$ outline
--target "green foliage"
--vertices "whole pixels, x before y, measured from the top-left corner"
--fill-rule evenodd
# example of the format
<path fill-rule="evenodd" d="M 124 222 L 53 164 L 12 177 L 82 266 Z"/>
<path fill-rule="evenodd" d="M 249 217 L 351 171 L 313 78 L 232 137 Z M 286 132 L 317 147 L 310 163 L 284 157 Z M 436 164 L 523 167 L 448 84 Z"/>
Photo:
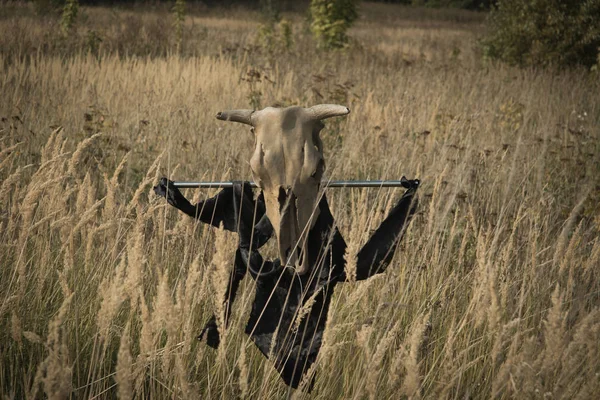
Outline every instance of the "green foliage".
<path fill-rule="evenodd" d="M 97 56 L 98 56 L 100 44 L 102 41 L 102 39 L 97 31 L 93 30 L 88 30 L 88 31 L 85 38 L 85 46 L 92 55 Z"/>
<path fill-rule="evenodd" d="M 66 0 L 64 5 L 60 23 L 61 30 L 64 36 L 68 36 L 74 25 L 75 24 L 79 9 L 79 5 L 78 0 Z"/>
<path fill-rule="evenodd" d="M 267 24 L 273 25 L 281 20 L 281 0 L 260 0 L 260 11 L 263 17 Z"/>
<path fill-rule="evenodd" d="M 292 26 L 290 21 L 286 19 L 282 19 L 279 24 L 279 28 L 281 33 L 281 42 L 285 49 L 289 49 L 288 50 L 292 47 L 293 43 L 293 39 L 292 35 L 293 33 Z"/>
<path fill-rule="evenodd" d="M 172 11 L 174 18 L 174 26 L 176 38 L 177 49 L 180 49 L 183 41 L 183 28 L 185 19 L 186 5 L 186 0 L 175 0 L 175 3 L 173 7 Z"/>
<path fill-rule="evenodd" d="M 488 18 L 489 34 L 482 42 L 485 57 L 503 60 L 511 64 L 526 66 L 547 65 L 565 66 L 580 65 L 591 67 L 596 64 L 600 45 L 600 0 L 537 0 L 533 1 L 511 0 L 499 0 L 496 8 L 493 9 Z"/>
<path fill-rule="evenodd" d="M 327 49 L 344 47 L 348 41 L 346 31 L 358 17 L 356 0 L 312 0 L 310 5 L 311 23 L 311 29 L 320 46 Z"/>
<path fill-rule="evenodd" d="M 263 24 L 259 25 L 258 34 L 258 41 L 260 45 L 270 53 L 277 53 L 283 51 L 287 51 L 291 49 L 293 45 L 293 31 L 291 22 L 287 19 L 283 19 L 277 23 L 271 23 L 267 22 Z"/>
<path fill-rule="evenodd" d="M 292 26 L 289 20 L 281 18 L 281 12 L 282 4 L 281 0 L 260 0 L 260 10 L 263 22 L 259 25 L 258 32 L 258 41 L 261 47 L 265 49 L 270 53 L 274 53 L 286 50 L 290 50 L 293 44 L 292 32 Z"/>

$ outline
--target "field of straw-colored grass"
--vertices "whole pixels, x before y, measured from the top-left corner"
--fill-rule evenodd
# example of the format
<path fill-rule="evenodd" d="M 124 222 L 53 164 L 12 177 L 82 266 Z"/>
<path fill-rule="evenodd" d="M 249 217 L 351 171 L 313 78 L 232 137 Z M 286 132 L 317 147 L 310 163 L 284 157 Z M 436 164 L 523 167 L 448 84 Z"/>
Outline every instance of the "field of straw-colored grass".
<path fill-rule="evenodd" d="M 176 49 L 170 17 L 164 8 L 130 9 L 84 8 L 75 32 L 60 38 L 56 17 L 38 17 L 29 5 L 0 4 L 0 312 L 0 388 L 3 398 L 283 398 L 455 398 L 593 398 L 600 390 L 600 76 L 582 71 L 533 71 L 482 62 L 476 43 L 483 21 L 482 15 L 456 11 L 416 10 L 364 3 L 348 50 L 330 53 L 318 50 L 307 31 L 303 14 L 290 14 L 294 42 L 287 48 L 278 36 L 270 42 L 257 38 L 257 13 L 193 8 L 186 20 L 182 45 Z M 232 260 L 236 237 L 195 222 L 156 197 L 151 188 L 162 175 L 184 180 L 248 179 L 253 138 L 246 127 L 216 121 L 215 112 L 226 109 L 331 102 L 347 105 L 352 111 L 349 117 L 329 122 L 323 133 L 329 179 L 396 179 L 403 175 L 422 179 L 419 210 L 387 272 L 365 281 L 338 285 L 330 310 L 324 345 L 315 368 L 317 379 L 312 394 L 290 390 L 243 332 L 255 283 L 246 277 L 234 306 L 232 321 L 217 352 L 195 339 L 208 317 L 221 308 L 220 298 Z M 351 246 L 361 246 L 401 194 L 402 189 L 329 190 L 328 196 L 341 230 Z M 185 194 L 198 200 L 215 192 L 197 190 Z"/>

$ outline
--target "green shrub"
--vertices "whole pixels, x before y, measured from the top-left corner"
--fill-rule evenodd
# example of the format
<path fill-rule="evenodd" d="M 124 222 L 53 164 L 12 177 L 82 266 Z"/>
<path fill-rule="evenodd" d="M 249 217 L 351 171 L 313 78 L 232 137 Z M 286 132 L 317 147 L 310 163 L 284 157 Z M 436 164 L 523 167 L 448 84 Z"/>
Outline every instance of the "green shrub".
<path fill-rule="evenodd" d="M 319 46 L 325 48 L 340 48 L 345 46 L 348 40 L 346 33 L 347 30 L 358 16 L 356 4 L 356 0 L 312 0 L 310 5 L 311 23 L 311 30 L 319 43 Z"/>
<path fill-rule="evenodd" d="M 293 42 L 293 32 L 292 25 L 290 21 L 286 19 L 282 19 L 279 24 L 279 28 L 281 33 L 281 42 L 284 48 L 287 50 L 291 49 Z"/>
<path fill-rule="evenodd" d="M 175 2 L 172 11 L 174 18 L 174 26 L 176 38 L 176 45 L 178 50 L 180 50 L 183 42 L 183 31 L 185 19 L 186 7 L 186 0 L 175 0 Z"/>
<path fill-rule="evenodd" d="M 282 19 L 277 23 L 268 21 L 258 26 L 258 44 L 270 54 L 278 54 L 282 52 L 291 50 L 293 43 L 293 30 L 291 22 L 286 19 Z"/>
<path fill-rule="evenodd" d="M 67 36 L 73 27 L 76 21 L 79 9 L 79 5 L 78 0 L 66 0 L 64 5 L 60 23 L 62 33 Z"/>
<path fill-rule="evenodd" d="M 100 45 L 101 41 L 102 43 L 102 38 L 96 30 L 88 30 L 85 39 L 85 48 L 93 55 L 98 57 Z"/>
<path fill-rule="evenodd" d="M 290 21 L 281 17 L 282 5 L 282 0 L 260 0 L 259 4 L 262 21 L 258 28 L 258 43 L 271 54 L 280 52 L 290 50 L 293 44 L 292 32 L 292 26 Z"/>
<path fill-rule="evenodd" d="M 514 0 L 498 0 L 497 6 L 492 10 L 488 18 L 489 33 L 482 43 L 485 57 L 503 60 L 511 64 L 527 66 L 548 65 L 561 66 L 582 65 L 590 67 L 596 64 L 600 45 L 600 0 L 534 0 L 530 1 Z"/>

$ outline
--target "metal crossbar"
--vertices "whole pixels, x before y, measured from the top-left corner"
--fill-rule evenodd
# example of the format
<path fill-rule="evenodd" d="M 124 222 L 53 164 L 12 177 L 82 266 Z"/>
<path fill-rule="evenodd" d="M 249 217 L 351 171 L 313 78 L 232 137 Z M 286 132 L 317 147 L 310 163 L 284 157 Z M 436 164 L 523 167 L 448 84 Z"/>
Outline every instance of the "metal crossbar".
<path fill-rule="evenodd" d="M 321 186 L 331 188 L 361 188 L 368 187 L 372 188 L 395 187 L 409 187 L 409 181 L 405 179 L 399 180 L 355 180 L 357 181 L 349 180 L 325 181 L 321 182 Z M 173 186 L 177 188 L 228 188 L 233 187 L 234 183 L 235 182 L 229 181 L 223 182 L 174 182 Z M 259 186 L 254 182 L 247 182 L 251 188 L 256 188 Z"/>

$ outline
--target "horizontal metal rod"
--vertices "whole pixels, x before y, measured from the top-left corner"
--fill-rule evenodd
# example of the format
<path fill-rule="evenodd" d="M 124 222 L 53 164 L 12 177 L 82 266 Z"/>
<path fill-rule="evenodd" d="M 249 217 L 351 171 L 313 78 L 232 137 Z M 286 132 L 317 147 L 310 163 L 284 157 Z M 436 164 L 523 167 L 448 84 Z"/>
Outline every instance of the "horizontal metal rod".
<path fill-rule="evenodd" d="M 344 188 L 369 187 L 373 188 L 388 187 L 406 187 L 408 181 L 396 180 L 358 180 L 354 181 L 324 181 L 320 184 L 325 187 L 338 188 Z M 174 182 L 174 186 L 178 188 L 228 188 L 233 186 L 234 182 L 230 181 L 225 182 Z M 250 188 L 256 188 L 259 186 L 254 182 L 249 182 Z"/>

